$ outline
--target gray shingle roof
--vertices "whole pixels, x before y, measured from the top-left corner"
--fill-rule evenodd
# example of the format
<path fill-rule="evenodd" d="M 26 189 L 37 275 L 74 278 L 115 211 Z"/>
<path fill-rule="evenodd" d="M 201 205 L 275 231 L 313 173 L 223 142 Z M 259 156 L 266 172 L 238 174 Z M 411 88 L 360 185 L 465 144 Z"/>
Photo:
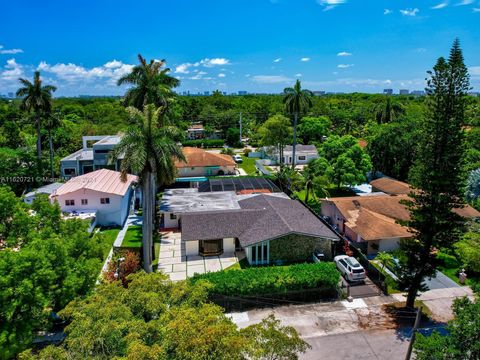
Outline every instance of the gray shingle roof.
<path fill-rule="evenodd" d="M 209 212 L 186 213 L 182 215 L 182 240 L 187 241 L 215 239 L 233 237 L 238 238 L 243 247 L 292 233 L 298 233 L 318 237 L 337 239 L 337 237 L 329 228 L 298 201 L 267 195 L 257 195 L 238 202 L 242 210 L 217 211 Z"/>

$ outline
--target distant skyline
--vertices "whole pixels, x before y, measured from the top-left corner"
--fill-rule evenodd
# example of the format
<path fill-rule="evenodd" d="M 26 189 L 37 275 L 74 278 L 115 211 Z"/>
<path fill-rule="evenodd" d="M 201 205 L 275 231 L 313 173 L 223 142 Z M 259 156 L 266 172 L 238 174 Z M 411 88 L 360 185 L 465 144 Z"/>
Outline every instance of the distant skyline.
<path fill-rule="evenodd" d="M 137 64 L 138 52 L 148 59 L 166 59 L 172 75 L 181 79 L 181 85 L 176 91 L 193 93 L 217 90 L 224 92 L 278 93 L 299 78 L 305 88 L 330 92 L 382 92 L 383 88 L 424 90 L 426 73 L 440 56 L 447 57 L 454 37 L 460 38 L 474 91 L 480 91 L 480 0 L 368 0 L 205 0 L 145 1 L 110 0 L 94 1 L 50 0 L 46 1 L 18 0 L 3 3 L 0 18 L 0 95 L 16 91 L 19 77 L 31 78 L 36 69 L 41 71 L 44 82 L 58 86 L 55 96 L 99 95 L 122 95 L 126 88 L 116 86 L 117 79 Z"/>

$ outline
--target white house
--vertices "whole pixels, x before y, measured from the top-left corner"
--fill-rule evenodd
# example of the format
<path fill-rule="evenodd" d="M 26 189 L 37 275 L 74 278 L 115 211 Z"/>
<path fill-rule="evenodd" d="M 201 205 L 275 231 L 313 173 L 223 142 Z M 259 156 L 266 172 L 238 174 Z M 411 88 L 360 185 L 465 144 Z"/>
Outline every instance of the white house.
<path fill-rule="evenodd" d="M 62 211 L 71 216 L 94 213 L 96 218 L 95 220 L 97 224 L 105 226 L 116 225 L 123 225 L 129 213 L 133 191 L 133 184 L 137 182 L 137 177 L 133 175 L 128 175 L 125 182 L 120 179 L 120 172 L 106 169 L 101 169 L 71 179 L 55 191 L 50 197 L 52 201 L 58 201 Z"/>
<path fill-rule="evenodd" d="M 298 144 L 296 147 L 296 151 L 295 155 L 296 159 L 295 164 L 300 165 L 306 164 L 310 161 L 319 157 L 317 149 L 314 145 L 304 145 Z M 262 156 L 273 160 L 279 163 L 279 156 L 277 147 L 266 147 L 261 149 Z M 284 147 L 283 154 L 283 164 L 292 164 L 293 152 L 293 146 L 288 145 Z"/>
<path fill-rule="evenodd" d="M 56 182 L 38 188 L 24 195 L 23 199 L 25 203 L 30 204 L 32 203 L 38 194 L 45 194 L 49 196 L 64 184 Z"/>
<path fill-rule="evenodd" d="M 187 177 L 192 177 L 226 175 L 235 175 L 236 171 L 237 165 L 230 155 L 212 153 L 199 148 L 189 147 L 184 147 L 183 151 L 186 161 L 175 161 L 175 165 L 177 169 L 178 175 L 180 178 Z"/>

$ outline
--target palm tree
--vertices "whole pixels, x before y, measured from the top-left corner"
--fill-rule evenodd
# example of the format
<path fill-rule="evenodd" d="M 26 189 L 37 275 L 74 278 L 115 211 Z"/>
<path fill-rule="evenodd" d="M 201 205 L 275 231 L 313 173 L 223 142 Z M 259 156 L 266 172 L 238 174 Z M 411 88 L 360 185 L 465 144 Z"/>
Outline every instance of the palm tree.
<path fill-rule="evenodd" d="M 122 85 L 126 84 L 134 86 L 127 90 L 124 99 L 124 105 L 134 107 L 141 110 L 148 104 L 154 104 L 157 108 L 161 108 L 166 113 L 169 109 L 169 101 L 173 98 L 174 94 L 171 89 L 178 86 L 180 82 L 177 78 L 167 75 L 171 70 L 165 66 L 166 60 L 151 60 L 148 62 L 139 53 L 138 57 L 140 64 L 133 67 L 130 73 L 123 76 L 118 80 L 117 85 Z"/>
<path fill-rule="evenodd" d="M 385 252 L 379 252 L 376 257 L 376 260 L 381 264 L 383 271 L 388 265 L 392 264 L 392 263 L 394 259 L 392 255 L 392 254 Z"/>
<path fill-rule="evenodd" d="M 306 192 L 305 197 L 305 203 L 309 204 L 308 203 L 311 193 L 315 200 L 317 192 L 322 192 L 325 196 L 329 196 L 327 188 L 329 184 L 327 176 L 325 174 L 328 164 L 324 158 L 311 160 L 304 169 L 302 174 L 304 179 Z"/>
<path fill-rule="evenodd" d="M 180 146 L 172 140 L 175 136 L 176 128 L 168 126 L 158 126 L 162 112 L 162 108 L 157 108 L 152 104 L 147 104 L 142 112 L 132 106 L 127 109 L 133 124 L 126 132 L 112 152 L 112 159 L 116 161 L 123 155 L 120 168 L 122 180 L 125 180 L 128 172 L 138 174 L 142 192 L 143 222 L 142 229 L 143 237 L 142 241 L 143 247 L 143 267 L 146 272 L 152 272 L 153 222 L 154 220 L 155 196 L 157 185 L 171 184 L 175 180 L 176 170 L 174 164 L 175 159 L 180 160 L 185 160 Z"/>
<path fill-rule="evenodd" d="M 41 122 L 42 116 L 48 116 L 51 110 L 52 104 L 52 92 L 56 91 L 56 87 L 51 85 L 42 86 L 42 82 L 39 71 L 35 71 L 34 76 L 33 83 L 26 79 L 19 78 L 20 83 L 24 86 L 17 90 L 16 95 L 22 98 L 21 109 L 28 111 L 33 111 L 37 133 L 37 158 L 39 171 L 41 171 Z"/>
<path fill-rule="evenodd" d="M 392 102 L 391 97 L 387 95 L 385 102 L 381 102 L 374 107 L 374 113 L 376 121 L 380 124 L 388 123 L 397 119 L 402 115 L 405 114 L 405 109 L 401 104 Z"/>
<path fill-rule="evenodd" d="M 52 131 L 61 126 L 61 114 L 59 113 L 53 113 L 55 114 L 50 114 L 45 120 L 45 126 L 48 132 L 49 145 L 50 159 L 50 168 L 51 176 L 53 179 L 54 175 L 54 166 L 53 162 L 54 158 L 54 151 L 53 146 Z"/>
<path fill-rule="evenodd" d="M 297 134 L 297 125 L 299 116 L 301 112 L 312 106 L 312 102 L 311 98 L 313 94 L 310 90 L 302 89 L 301 86 L 301 82 L 297 79 L 294 87 L 288 87 L 284 89 L 284 97 L 283 101 L 286 107 L 287 113 L 294 115 L 293 143 L 292 160 L 292 167 L 294 170 L 295 165 Z"/>

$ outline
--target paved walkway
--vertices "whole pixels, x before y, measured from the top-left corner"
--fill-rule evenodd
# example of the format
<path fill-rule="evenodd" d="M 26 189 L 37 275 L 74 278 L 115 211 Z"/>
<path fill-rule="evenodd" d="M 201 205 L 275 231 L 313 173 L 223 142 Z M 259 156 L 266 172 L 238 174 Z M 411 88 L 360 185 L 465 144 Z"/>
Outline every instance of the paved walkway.
<path fill-rule="evenodd" d="M 160 245 L 158 271 L 162 271 L 170 276 L 171 281 L 185 280 L 188 277 L 192 276 L 196 273 L 200 273 L 219 271 L 224 269 L 238 262 L 238 258 L 233 254 L 223 254 L 219 256 L 204 257 L 200 256 L 186 256 L 185 251 L 185 244 L 181 242 L 181 233 L 178 231 L 166 231 L 161 233 L 162 236 Z"/>

